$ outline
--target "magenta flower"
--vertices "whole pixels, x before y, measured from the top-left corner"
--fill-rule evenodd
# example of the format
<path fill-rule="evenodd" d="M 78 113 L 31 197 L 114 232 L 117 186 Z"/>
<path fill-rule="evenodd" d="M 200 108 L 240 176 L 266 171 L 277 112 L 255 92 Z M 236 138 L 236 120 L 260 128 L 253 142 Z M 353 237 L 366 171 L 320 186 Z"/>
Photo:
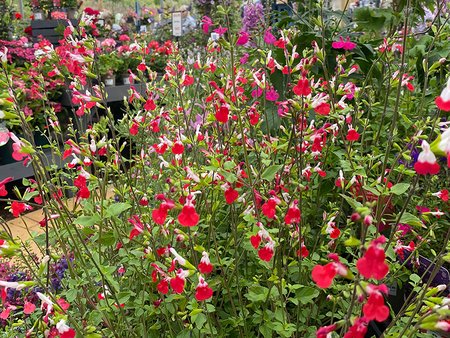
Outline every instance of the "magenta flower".
<path fill-rule="evenodd" d="M 210 17 L 206 16 L 205 15 L 202 19 L 202 29 L 205 34 L 208 34 L 210 26 L 213 25 L 212 19 Z"/>
<path fill-rule="evenodd" d="M 246 32 L 242 31 L 239 33 L 239 37 L 236 43 L 238 45 L 244 45 L 248 43 L 249 39 L 249 34 Z"/>
<path fill-rule="evenodd" d="M 343 37 L 338 38 L 341 40 L 337 41 L 336 41 L 332 43 L 332 48 L 339 49 L 350 50 L 354 49 L 357 45 L 356 43 L 352 42 L 351 42 L 349 37 L 347 37 L 345 41 L 344 41 Z"/>
<path fill-rule="evenodd" d="M 270 89 L 266 91 L 266 95 L 265 95 L 267 100 L 270 101 L 275 101 L 279 98 L 279 94 L 277 92 L 274 88 L 270 88 Z"/>
<path fill-rule="evenodd" d="M 220 26 L 218 28 L 213 31 L 221 36 L 226 33 L 227 29 L 227 28 Z"/>
<path fill-rule="evenodd" d="M 266 30 L 264 34 L 264 41 L 266 44 L 273 45 L 277 40 L 273 34 L 271 33 L 270 28 Z"/>

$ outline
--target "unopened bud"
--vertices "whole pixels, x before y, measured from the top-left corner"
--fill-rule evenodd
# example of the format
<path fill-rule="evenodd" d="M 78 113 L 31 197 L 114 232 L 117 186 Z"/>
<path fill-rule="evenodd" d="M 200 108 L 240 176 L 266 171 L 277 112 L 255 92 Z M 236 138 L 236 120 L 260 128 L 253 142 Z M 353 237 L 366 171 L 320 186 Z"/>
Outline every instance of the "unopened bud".
<path fill-rule="evenodd" d="M 354 222 L 359 221 L 361 219 L 361 215 L 359 213 L 355 212 L 351 215 L 351 221 Z"/>
<path fill-rule="evenodd" d="M 367 215 L 366 217 L 365 215 L 364 222 L 363 220 L 364 225 L 369 226 L 371 225 L 373 221 L 373 217 L 371 215 Z"/>

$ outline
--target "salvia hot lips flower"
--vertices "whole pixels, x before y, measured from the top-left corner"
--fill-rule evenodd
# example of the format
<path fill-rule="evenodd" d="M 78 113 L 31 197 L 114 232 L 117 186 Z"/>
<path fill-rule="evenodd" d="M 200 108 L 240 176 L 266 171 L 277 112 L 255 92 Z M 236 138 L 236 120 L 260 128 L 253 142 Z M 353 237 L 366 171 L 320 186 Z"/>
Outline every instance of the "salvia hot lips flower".
<path fill-rule="evenodd" d="M 196 211 L 192 201 L 193 197 L 192 196 L 188 196 L 180 214 L 178 215 L 178 219 L 179 223 L 183 226 L 189 227 L 196 226 L 198 223 L 200 218 L 197 212 Z"/>
<path fill-rule="evenodd" d="M 430 146 L 427 141 L 424 140 L 422 143 L 422 152 L 419 154 L 418 159 L 414 166 L 415 171 L 420 175 L 428 175 L 426 174 L 434 175 L 438 173 L 440 169 L 439 165 L 437 162 L 436 157 L 432 151 L 431 152 Z"/>
<path fill-rule="evenodd" d="M 206 282 L 203 277 L 199 276 L 199 282 L 196 288 L 195 297 L 197 301 L 201 301 L 206 300 L 211 298 L 213 294 L 213 290 L 210 288 Z"/>
<path fill-rule="evenodd" d="M 213 265 L 211 263 L 207 252 L 203 251 L 202 253 L 202 257 L 199 264 L 198 265 L 198 270 L 203 274 L 207 274 L 211 273 L 213 269 Z"/>
<path fill-rule="evenodd" d="M 389 266 L 385 263 L 385 253 L 382 244 L 385 243 L 386 239 L 383 235 L 371 242 L 369 247 L 362 258 L 358 259 L 356 266 L 360 274 L 367 279 L 372 278 L 379 280 L 383 279 L 387 274 L 389 270 Z"/>
<path fill-rule="evenodd" d="M 439 96 L 435 99 L 435 103 L 439 109 L 447 112 L 450 111 L 450 78 L 449 78 L 446 85 Z"/>
<path fill-rule="evenodd" d="M 319 288 L 327 288 L 331 286 L 336 275 L 340 274 L 339 275 L 350 278 L 351 274 L 349 270 L 340 262 L 337 254 L 330 254 L 329 257 L 334 261 L 329 263 L 324 266 L 320 265 L 316 265 L 312 271 L 312 278 Z"/>

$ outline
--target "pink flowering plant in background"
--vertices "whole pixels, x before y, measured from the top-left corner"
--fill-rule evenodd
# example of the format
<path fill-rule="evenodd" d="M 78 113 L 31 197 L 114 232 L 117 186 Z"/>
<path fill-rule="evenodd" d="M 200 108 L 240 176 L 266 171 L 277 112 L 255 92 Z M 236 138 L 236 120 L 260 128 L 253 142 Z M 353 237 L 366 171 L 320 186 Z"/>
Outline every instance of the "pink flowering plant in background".
<path fill-rule="evenodd" d="M 45 106 L 51 152 L 63 163 L 60 168 L 42 163 L 42 150 L 34 146 L 30 121 L 14 88 L 6 62 L 2 64 L 14 123 L 21 126 L 21 135 L 7 132 L 13 143 L 14 158 L 35 167 L 36 178 L 26 181 L 26 192 L 7 197 L 11 177 L 0 181 L 0 196 L 7 198 L 12 216 L 20 218 L 30 209 L 43 209 L 42 230 L 27 243 L 4 232 L 0 241 L 0 255 L 20 260 L 27 269 L 27 280 L 0 280 L 2 300 L 1 324 L 15 334 L 78 337 L 168 336 L 273 337 L 363 337 L 381 332 L 387 337 L 414 337 L 449 330 L 447 262 L 450 233 L 448 196 L 450 141 L 447 107 L 447 68 L 445 62 L 425 60 L 426 72 L 421 81 L 415 76 L 416 64 L 407 58 L 415 42 L 395 34 L 369 48 L 363 38 L 343 32 L 330 33 L 330 26 L 319 26 L 323 39 L 295 28 L 273 29 L 264 23 L 250 29 L 224 29 L 230 12 L 218 5 L 219 22 L 205 16 L 202 20 L 204 34 L 218 28 L 222 34 L 217 41 L 209 40 L 204 52 L 189 63 L 175 45 L 128 41 L 125 47 L 143 58 L 127 71 L 135 81 L 124 101 L 125 115 L 116 121 L 107 103 L 107 90 L 96 74 L 99 42 L 84 29 L 92 19 L 86 14 L 78 30 L 68 28 L 59 48 L 42 43 L 37 46 L 36 73 L 51 66 L 51 75 L 66 74 L 74 113 L 63 138 L 56 110 Z M 167 62 L 159 75 L 149 67 L 151 49 L 164 47 Z M 13 303 L 5 295 L 14 289 L 24 301 Z M 41 258 L 31 258 L 28 245 L 35 242 Z M 37 83 L 36 93 L 46 93 L 46 83 Z M 65 194 L 72 194 L 74 203 L 68 203 Z M 113 48 L 110 40 L 102 48 Z M 396 304 L 394 294 L 403 297 Z"/>

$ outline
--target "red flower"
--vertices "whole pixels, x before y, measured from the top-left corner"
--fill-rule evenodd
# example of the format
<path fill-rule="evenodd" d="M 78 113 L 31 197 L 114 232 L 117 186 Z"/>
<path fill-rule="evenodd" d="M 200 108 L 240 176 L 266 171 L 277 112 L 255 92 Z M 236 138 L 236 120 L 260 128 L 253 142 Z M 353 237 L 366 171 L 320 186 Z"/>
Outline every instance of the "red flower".
<path fill-rule="evenodd" d="M 302 96 L 306 96 L 310 94 L 311 94 L 311 89 L 309 85 L 309 81 L 305 78 L 302 78 L 301 80 L 300 78 L 296 86 L 293 87 L 293 92 L 297 95 Z"/>
<path fill-rule="evenodd" d="M 196 290 L 195 297 L 197 301 L 201 301 L 206 300 L 212 297 L 213 293 L 213 291 L 208 285 L 202 277 L 199 277 L 199 282 L 196 288 Z"/>
<path fill-rule="evenodd" d="M 14 14 L 16 20 L 18 20 L 22 19 L 22 17 L 21 13 L 17 12 Z"/>
<path fill-rule="evenodd" d="M 336 330 L 337 326 L 336 324 L 332 324 L 332 325 L 321 327 L 317 330 L 316 334 L 316 338 L 325 338 L 329 337 L 329 334 L 334 331 Z"/>
<path fill-rule="evenodd" d="M 349 129 L 346 137 L 347 141 L 358 141 L 360 135 L 355 129 L 351 128 L 352 129 Z"/>
<path fill-rule="evenodd" d="M 1 181 L 0 182 L 0 197 L 2 197 L 7 196 L 8 192 L 7 193 L 6 187 L 5 185 L 13 180 L 13 178 L 12 177 L 8 177 Z"/>
<path fill-rule="evenodd" d="M 207 274 L 211 273 L 213 269 L 213 265 L 210 262 L 207 252 L 203 251 L 201 260 L 198 266 L 198 270 L 203 274 Z"/>
<path fill-rule="evenodd" d="M 450 77 L 446 85 L 446 86 L 441 93 L 435 100 L 435 103 L 439 109 L 447 112 L 450 111 Z"/>
<path fill-rule="evenodd" d="M 199 216 L 196 211 L 188 197 L 188 199 L 186 203 L 183 207 L 181 212 L 178 216 L 178 220 L 181 225 L 183 226 L 190 227 L 195 226 L 198 224 L 199 220 Z"/>
<path fill-rule="evenodd" d="M 184 147 L 182 142 L 178 141 L 176 141 L 172 147 L 172 153 L 176 155 L 179 155 L 183 153 L 184 151 Z"/>
<path fill-rule="evenodd" d="M 239 197 L 239 193 L 231 187 L 224 192 L 224 193 L 226 201 L 227 204 L 231 204 Z"/>
<path fill-rule="evenodd" d="M 194 77 L 190 76 L 191 75 L 186 75 L 184 80 L 183 83 L 184 86 L 189 86 L 193 84 L 194 84 Z"/>
<path fill-rule="evenodd" d="M 162 225 L 165 223 L 167 216 L 168 212 L 167 209 L 161 207 L 162 205 L 157 209 L 152 210 L 152 217 L 153 221 L 157 224 Z"/>
<path fill-rule="evenodd" d="M 324 266 L 318 265 L 315 266 L 312 271 L 312 278 L 315 283 L 321 288 L 326 288 L 330 287 L 333 281 L 333 280 L 337 273 L 337 268 L 335 267 L 335 263 L 331 262 Z"/>
<path fill-rule="evenodd" d="M 447 202 L 449 199 L 449 191 L 446 189 L 444 189 L 436 193 L 431 194 L 441 199 L 442 201 Z M 2 196 L 1 193 L 1 181 L 0 184 L 0 196 Z"/>
<path fill-rule="evenodd" d="M 384 302 L 384 298 L 380 292 L 377 291 L 370 294 L 366 304 L 363 307 L 363 314 L 367 320 L 375 320 L 379 322 L 385 321 L 389 316 L 389 309 Z"/>
<path fill-rule="evenodd" d="M 250 237 L 250 241 L 253 247 L 256 249 L 258 248 L 261 242 L 261 235 L 260 237 L 258 233 L 257 235 L 254 235 Z"/>
<path fill-rule="evenodd" d="M 300 210 L 297 206 L 298 202 L 299 201 L 295 200 L 289 209 L 284 219 L 286 224 L 299 223 L 301 219 L 301 214 Z"/>
<path fill-rule="evenodd" d="M 163 294 L 167 294 L 169 291 L 169 284 L 166 279 L 162 279 L 157 285 L 157 288 L 159 292 Z"/>
<path fill-rule="evenodd" d="M 70 328 L 68 330 L 60 334 L 60 338 L 74 338 L 76 335 L 76 333 L 74 329 Z"/>
<path fill-rule="evenodd" d="M 440 167 L 433 152 L 431 151 L 430 146 L 427 141 L 423 140 L 422 143 L 422 152 L 419 154 L 418 159 L 414 166 L 415 171 L 420 175 L 428 175 L 426 174 L 434 175 L 440 172 Z"/>
<path fill-rule="evenodd" d="M 180 294 L 184 291 L 185 283 L 185 279 L 177 275 L 176 277 L 170 279 L 170 285 L 174 293 Z"/>
<path fill-rule="evenodd" d="M 258 251 L 258 255 L 261 260 L 269 262 L 272 258 L 274 253 L 273 247 L 273 243 L 272 242 L 268 242 L 265 246 Z"/>
<path fill-rule="evenodd" d="M 129 130 L 130 134 L 134 136 L 138 134 L 139 129 L 139 125 L 135 122 L 134 121 L 130 129 Z"/>
<path fill-rule="evenodd" d="M 14 217 L 19 217 L 20 215 L 21 214 L 27 210 L 32 210 L 32 207 L 24 203 L 13 201 L 11 204 L 11 212 L 12 212 Z"/>
<path fill-rule="evenodd" d="M 317 114 L 325 116 L 329 115 L 331 108 L 329 103 L 324 102 L 314 108 L 314 110 Z"/>
<path fill-rule="evenodd" d="M 301 246 L 299 250 L 297 250 L 297 256 L 304 258 L 308 257 L 309 253 L 309 251 L 305 245 L 303 244 L 301 244 Z"/>
<path fill-rule="evenodd" d="M 144 109 L 147 111 L 152 111 L 156 109 L 156 106 L 153 100 L 149 98 L 144 105 Z"/>
<path fill-rule="evenodd" d="M 276 211 L 276 206 L 277 204 L 275 199 L 274 198 L 270 198 L 267 202 L 262 205 L 262 212 L 267 218 L 272 219 L 275 217 Z"/>
<path fill-rule="evenodd" d="M 142 62 L 137 66 L 137 70 L 144 72 L 147 68 L 144 62 Z"/>
<path fill-rule="evenodd" d="M 381 245 L 386 240 L 384 236 L 382 236 L 377 239 L 373 240 L 362 258 L 358 259 L 356 266 L 360 274 L 367 279 L 372 278 L 379 280 L 383 279 L 387 274 L 389 270 L 389 266 L 385 263 L 385 253 Z"/>
<path fill-rule="evenodd" d="M 367 320 L 364 318 L 356 318 L 355 322 L 354 323 L 345 334 L 343 338 L 364 338 L 367 331 Z"/>
<path fill-rule="evenodd" d="M 226 106 L 222 106 L 216 111 L 215 116 L 216 120 L 222 123 L 226 123 L 228 121 L 229 117 L 229 110 Z"/>

